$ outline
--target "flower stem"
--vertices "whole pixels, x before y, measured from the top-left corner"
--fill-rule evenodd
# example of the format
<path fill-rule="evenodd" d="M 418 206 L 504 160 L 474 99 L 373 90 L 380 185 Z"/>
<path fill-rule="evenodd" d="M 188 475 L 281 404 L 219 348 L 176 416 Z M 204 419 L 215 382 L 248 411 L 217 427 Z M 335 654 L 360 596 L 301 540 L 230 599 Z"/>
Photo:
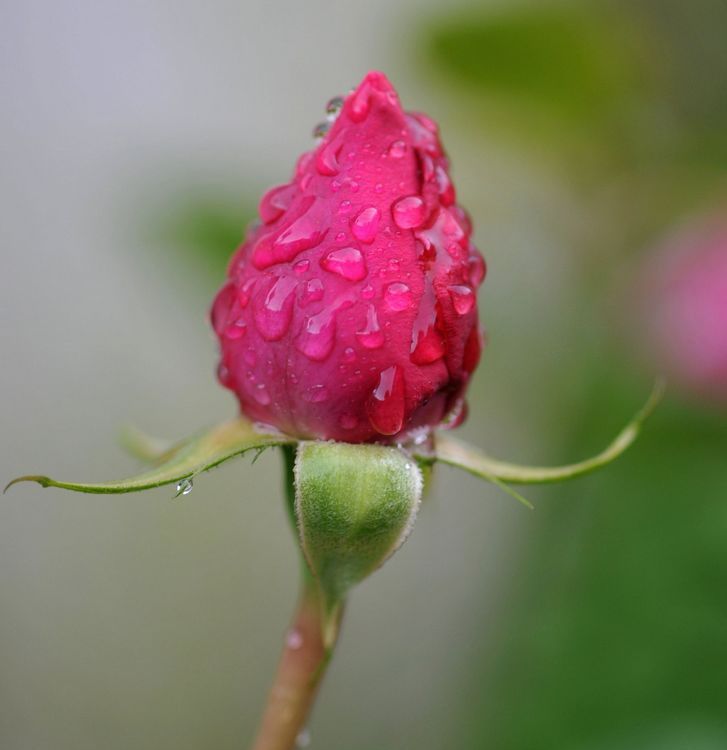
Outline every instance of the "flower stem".
<path fill-rule="evenodd" d="M 319 585 L 305 561 L 301 556 L 301 592 L 296 610 L 285 640 L 284 649 L 252 750 L 289 750 L 295 747 L 299 735 L 303 732 L 319 686 L 333 652 L 343 607 L 326 616 Z M 294 470 L 296 450 L 293 446 L 283 446 L 284 483 L 287 509 L 294 532 L 298 536 L 295 509 L 295 483 Z"/>
<path fill-rule="evenodd" d="M 306 721 L 325 670 L 332 654 L 333 645 L 326 648 L 323 639 L 323 614 L 317 584 L 310 574 L 305 571 L 301 596 L 290 628 L 287 634 L 283 652 L 253 748 L 253 750 L 290 750 L 296 746 L 296 740 L 305 727 Z"/>

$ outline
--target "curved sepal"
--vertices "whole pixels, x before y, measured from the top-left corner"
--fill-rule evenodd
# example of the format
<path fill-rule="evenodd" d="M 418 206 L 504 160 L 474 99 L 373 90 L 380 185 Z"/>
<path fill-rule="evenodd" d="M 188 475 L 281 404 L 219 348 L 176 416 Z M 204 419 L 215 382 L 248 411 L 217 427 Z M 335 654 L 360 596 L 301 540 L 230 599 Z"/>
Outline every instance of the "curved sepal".
<path fill-rule="evenodd" d="M 295 468 L 295 510 L 302 548 L 309 566 L 322 591 L 324 611 L 324 642 L 328 645 L 334 641 L 340 609 L 348 590 L 380 567 L 402 544 L 411 530 L 420 504 L 422 491 L 422 475 L 417 463 L 398 448 L 378 445 L 325 442 L 303 442 L 298 447 Z"/>
<path fill-rule="evenodd" d="M 43 475 L 29 475 L 16 478 L 5 487 L 5 491 L 11 486 L 19 482 L 28 481 L 36 482 L 44 487 L 55 487 L 80 492 L 102 494 L 135 492 L 173 483 L 182 483 L 183 488 L 192 486 L 186 483 L 203 471 L 211 469 L 229 459 L 253 449 L 262 450 L 269 447 L 294 443 L 294 439 L 281 434 L 269 434 L 258 432 L 248 420 L 238 418 L 181 441 L 177 443 L 159 457 L 154 467 L 136 476 L 117 481 L 101 483 L 80 483 L 59 481 Z"/>
<path fill-rule="evenodd" d="M 644 406 L 605 449 L 595 456 L 580 462 L 557 467 L 534 467 L 512 464 L 493 458 L 476 448 L 441 432 L 435 435 L 435 455 L 434 460 L 457 467 L 483 479 L 493 482 L 514 493 L 519 499 L 524 500 L 504 483 L 521 484 L 542 484 L 566 481 L 595 471 L 611 463 L 625 452 L 635 441 L 645 421 L 651 414 L 663 396 L 664 390 L 664 383 L 659 381 L 655 385 L 649 398 Z"/>

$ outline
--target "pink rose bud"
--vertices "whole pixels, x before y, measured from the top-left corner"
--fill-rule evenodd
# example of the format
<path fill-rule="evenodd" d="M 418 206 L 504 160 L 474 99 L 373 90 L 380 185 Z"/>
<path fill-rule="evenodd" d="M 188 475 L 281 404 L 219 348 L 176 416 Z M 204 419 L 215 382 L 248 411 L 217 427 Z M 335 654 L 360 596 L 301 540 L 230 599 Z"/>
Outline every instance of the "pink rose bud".
<path fill-rule="evenodd" d="M 234 391 L 246 416 L 297 437 L 359 442 L 399 440 L 414 430 L 432 428 L 463 413 L 465 391 L 482 349 L 475 294 L 485 275 L 485 262 L 470 240 L 471 227 L 467 214 L 458 206 L 435 122 L 423 115 L 403 112 L 394 88 L 382 73 L 372 71 L 345 100 L 331 100 L 328 107 L 330 127 L 319 126 L 315 133 L 323 137 L 318 146 L 300 157 L 291 182 L 268 190 L 259 203 L 260 223 L 252 227 L 229 265 L 228 280 L 217 295 L 212 310 L 212 323 L 221 343 L 220 383 Z"/>
<path fill-rule="evenodd" d="M 663 369 L 679 384 L 691 391 L 713 400 L 727 404 L 727 218 L 723 214 L 703 220 L 680 232 L 667 241 L 649 261 L 645 274 L 645 316 L 649 347 Z"/>

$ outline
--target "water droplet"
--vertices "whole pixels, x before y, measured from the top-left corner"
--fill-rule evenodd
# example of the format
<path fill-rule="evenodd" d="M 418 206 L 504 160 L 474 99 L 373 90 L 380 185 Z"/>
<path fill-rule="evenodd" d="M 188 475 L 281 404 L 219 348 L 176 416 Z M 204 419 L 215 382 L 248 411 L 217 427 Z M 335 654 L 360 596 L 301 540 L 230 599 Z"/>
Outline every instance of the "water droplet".
<path fill-rule="evenodd" d="M 242 337 L 246 331 L 246 325 L 243 319 L 239 319 L 233 324 L 227 326 L 224 331 L 224 337 L 229 340 L 236 340 Z"/>
<path fill-rule="evenodd" d="M 330 99 L 327 103 L 325 109 L 328 117 L 335 119 L 335 118 L 343 107 L 344 101 L 343 97 L 339 96 L 335 96 Z"/>
<path fill-rule="evenodd" d="M 455 401 L 454 405 L 445 416 L 440 426 L 443 429 L 450 430 L 459 427 L 466 419 L 468 410 L 466 402 L 464 398 L 459 398 Z"/>
<path fill-rule="evenodd" d="M 403 229 L 415 228 L 422 225 L 426 217 L 426 207 L 422 198 L 418 196 L 407 196 L 397 201 L 392 208 L 392 215 L 397 226 Z"/>
<path fill-rule="evenodd" d="M 434 176 L 435 168 L 434 162 L 432 158 L 428 154 L 424 154 L 420 156 L 422 175 L 424 182 L 430 182 Z"/>
<path fill-rule="evenodd" d="M 262 305 L 257 304 L 254 313 L 255 325 L 261 336 L 268 341 L 275 341 L 281 339 L 287 331 L 291 321 L 293 309 L 294 293 L 298 281 L 290 276 L 281 276 L 276 278 L 269 290 Z"/>
<path fill-rule="evenodd" d="M 375 288 L 370 284 L 366 284 L 361 291 L 361 295 L 363 299 L 372 299 L 375 294 Z"/>
<path fill-rule="evenodd" d="M 336 242 L 341 243 L 343 243 L 346 239 L 346 234 L 343 232 L 339 232 L 335 237 Z"/>
<path fill-rule="evenodd" d="M 356 360 L 356 354 L 355 350 L 351 347 L 347 347 L 343 353 L 343 361 L 349 363 L 350 363 Z"/>
<path fill-rule="evenodd" d="M 291 629 L 288 633 L 286 639 L 286 644 L 289 649 L 293 650 L 297 650 L 301 648 L 303 644 L 303 636 L 298 629 Z"/>
<path fill-rule="evenodd" d="M 266 224 L 270 224 L 274 222 L 288 210 L 296 191 L 296 186 L 293 184 L 284 184 L 270 189 L 262 196 L 258 208 L 261 219 Z"/>
<path fill-rule="evenodd" d="M 271 403 L 271 399 L 266 387 L 264 383 L 258 383 L 255 387 L 253 391 L 253 396 L 256 401 L 261 405 L 266 406 Z"/>
<path fill-rule="evenodd" d="M 339 204 L 338 213 L 341 214 L 345 214 L 349 212 L 352 208 L 352 204 L 350 200 L 344 200 Z"/>
<path fill-rule="evenodd" d="M 306 728 L 305 728 L 299 732 L 296 738 L 296 748 L 302 750 L 310 746 L 311 740 L 310 731 Z"/>
<path fill-rule="evenodd" d="M 246 308 L 249 303 L 250 298 L 255 284 L 255 279 L 253 278 L 247 280 L 238 291 L 238 302 L 242 308 Z"/>
<path fill-rule="evenodd" d="M 223 386 L 228 387 L 232 384 L 232 380 L 230 370 L 224 362 L 219 362 L 217 369 L 217 376 L 219 381 Z"/>
<path fill-rule="evenodd" d="M 358 240 L 367 244 L 372 243 L 378 230 L 381 215 L 378 209 L 374 207 L 367 207 L 357 214 L 351 225 L 351 230 L 353 234 Z"/>
<path fill-rule="evenodd" d="M 292 261 L 298 254 L 319 244 L 328 232 L 326 211 L 322 201 L 318 201 L 312 196 L 308 196 L 301 200 L 296 209 L 288 212 L 288 217 L 281 228 L 268 233 L 259 238 L 253 248 L 252 257 L 253 265 L 260 270 L 279 263 Z"/>
<path fill-rule="evenodd" d="M 468 267 L 469 281 L 474 287 L 478 287 L 483 281 L 486 275 L 486 265 L 484 260 L 480 253 L 471 245 L 471 254 L 468 260 Z"/>
<path fill-rule="evenodd" d="M 406 142 L 401 140 L 397 140 L 392 143 L 389 148 L 388 153 L 390 157 L 396 159 L 401 158 L 406 155 L 408 148 Z"/>
<path fill-rule="evenodd" d="M 306 391 L 303 397 L 306 402 L 313 403 L 319 403 L 328 399 L 329 395 L 327 387 L 322 384 L 318 384 L 311 387 Z"/>
<path fill-rule="evenodd" d="M 303 274 L 309 269 L 310 265 L 310 261 L 308 259 L 304 259 L 294 264 L 293 268 L 294 272 L 299 275 Z"/>
<path fill-rule="evenodd" d="M 355 415 L 351 414 L 342 414 L 339 419 L 339 423 L 343 429 L 350 430 L 355 428 L 358 424 L 358 419 Z"/>
<path fill-rule="evenodd" d="M 385 301 L 388 307 L 392 310 L 399 312 L 406 310 L 412 307 L 413 303 L 413 296 L 409 286 L 401 282 L 396 282 L 389 285 L 386 290 L 384 296 Z"/>
<path fill-rule="evenodd" d="M 235 286 L 229 281 L 220 291 L 215 298 L 211 312 L 210 317 L 213 328 L 219 336 L 224 332 L 233 302 L 235 295 Z"/>
<path fill-rule="evenodd" d="M 295 172 L 295 177 L 300 178 L 303 174 L 307 172 L 312 162 L 314 155 L 313 150 L 308 152 L 304 152 L 298 159 L 296 163 Z"/>
<path fill-rule="evenodd" d="M 273 247 L 280 252 L 280 260 L 288 260 L 304 250 L 314 247 L 321 242 L 328 230 L 322 229 L 316 218 L 305 213 L 289 227 L 275 240 Z"/>
<path fill-rule="evenodd" d="M 318 140 L 323 139 L 326 134 L 330 128 L 330 121 L 321 122 L 316 125 L 313 130 L 313 137 Z"/>
<path fill-rule="evenodd" d="M 363 256 L 358 248 L 352 247 L 345 247 L 340 249 L 334 250 L 321 259 L 320 263 L 323 268 L 328 271 L 336 274 L 350 281 L 360 281 L 366 277 L 367 271 Z"/>
<path fill-rule="evenodd" d="M 191 477 L 180 480 L 176 486 L 176 493 L 175 497 L 184 496 L 188 495 L 192 492 L 193 488 L 193 481 Z"/>
<path fill-rule="evenodd" d="M 410 355 L 412 362 L 418 365 L 430 364 L 442 358 L 446 352 L 445 342 L 437 328 L 437 305 L 432 280 L 428 275 L 425 280 L 425 286 L 416 318 L 413 325 Z"/>
<path fill-rule="evenodd" d="M 366 327 L 360 331 L 356 332 L 356 337 L 365 348 L 370 349 L 376 349 L 382 347 L 385 341 L 385 336 L 380 327 L 377 314 L 374 305 L 369 304 L 367 311 Z"/>
<path fill-rule="evenodd" d="M 335 320 L 332 308 L 326 308 L 317 314 L 307 319 L 303 330 L 296 340 L 296 346 L 305 356 L 314 361 L 323 361 L 331 354 L 335 341 Z"/>
<path fill-rule="evenodd" d="M 383 435 L 393 435 L 399 432 L 403 425 L 405 410 L 404 383 L 403 375 L 397 366 L 393 365 L 380 373 L 379 380 L 367 403 L 367 412 L 369 420 L 376 431 Z"/>
<path fill-rule="evenodd" d="M 318 301 L 323 298 L 325 289 L 321 280 L 317 278 L 313 278 L 307 282 L 301 295 L 300 302 L 302 306 L 304 306 L 312 302 Z"/>
<path fill-rule="evenodd" d="M 343 144 L 341 132 L 331 141 L 325 144 L 317 150 L 315 158 L 315 163 L 317 171 L 324 176 L 332 176 L 338 174 L 340 168 L 338 160 L 338 156 Z"/>
<path fill-rule="evenodd" d="M 448 289 L 455 311 L 460 315 L 464 315 L 468 313 L 473 309 L 476 300 L 472 289 L 465 285 L 451 285 Z"/>
<path fill-rule="evenodd" d="M 383 183 L 376 183 L 374 190 L 378 194 L 382 193 L 384 189 L 384 187 Z"/>
<path fill-rule="evenodd" d="M 440 165 L 438 165 L 435 170 L 435 178 L 442 205 L 449 206 L 455 202 L 456 196 L 454 187 L 445 169 Z"/>

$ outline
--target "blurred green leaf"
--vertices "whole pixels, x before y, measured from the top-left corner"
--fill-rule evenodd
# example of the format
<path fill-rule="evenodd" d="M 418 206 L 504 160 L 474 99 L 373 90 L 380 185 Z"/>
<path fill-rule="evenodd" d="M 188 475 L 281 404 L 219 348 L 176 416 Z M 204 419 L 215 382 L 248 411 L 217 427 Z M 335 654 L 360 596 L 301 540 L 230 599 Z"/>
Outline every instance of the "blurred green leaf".
<path fill-rule="evenodd" d="M 653 419 L 647 440 L 640 441 L 623 459 L 595 478 L 558 488 L 558 502 L 536 519 L 521 572 L 510 584 L 514 602 L 503 626 L 503 649 L 493 669 L 491 651 L 482 655 L 489 679 L 475 689 L 473 710 L 482 719 L 464 724 L 474 731 L 461 746 L 492 746 L 504 750 L 596 748 L 665 747 L 637 737 L 648 720 L 650 738 L 679 721 L 685 744 L 668 747 L 712 747 L 697 739 L 707 726 L 727 733 L 727 696 L 724 667 L 727 662 L 727 601 L 723 592 L 727 573 L 727 417 L 715 411 L 695 409 L 668 399 Z M 585 449 L 635 394 L 619 375 L 603 373 L 592 381 L 594 390 L 569 449 Z M 689 722 L 698 719 L 692 732 Z"/>
<path fill-rule="evenodd" d="M 429 32 L 426 47 L 432 59 L 454 84 L 462 84 L 484 96 L 505 96 L 568 121 L 591 124 L 617 112 L 645 85 L 643 59 L 636 51 L 644 46 L 636 27 L 627 23 L 618 15 L 604 12 L 591 4 L 552 4 L 501 8 L 490 13 L 478 11 L 451 18 L 438 19 Z"/>
<path fill-rule="evenodd" d="M 174 256 L 174 263 L 178 263 L 180 259 L 195 271 L 204 271 L 216 282 L 223 278 L 230 258 L 235 250 L 243 242 L 246 226 L 256 213 L 253 200 L 240 201 L 230 194 L 191 193 L 172 197 L 163 205 L 154 205 L 143 222 L 145 234 Z"/>

